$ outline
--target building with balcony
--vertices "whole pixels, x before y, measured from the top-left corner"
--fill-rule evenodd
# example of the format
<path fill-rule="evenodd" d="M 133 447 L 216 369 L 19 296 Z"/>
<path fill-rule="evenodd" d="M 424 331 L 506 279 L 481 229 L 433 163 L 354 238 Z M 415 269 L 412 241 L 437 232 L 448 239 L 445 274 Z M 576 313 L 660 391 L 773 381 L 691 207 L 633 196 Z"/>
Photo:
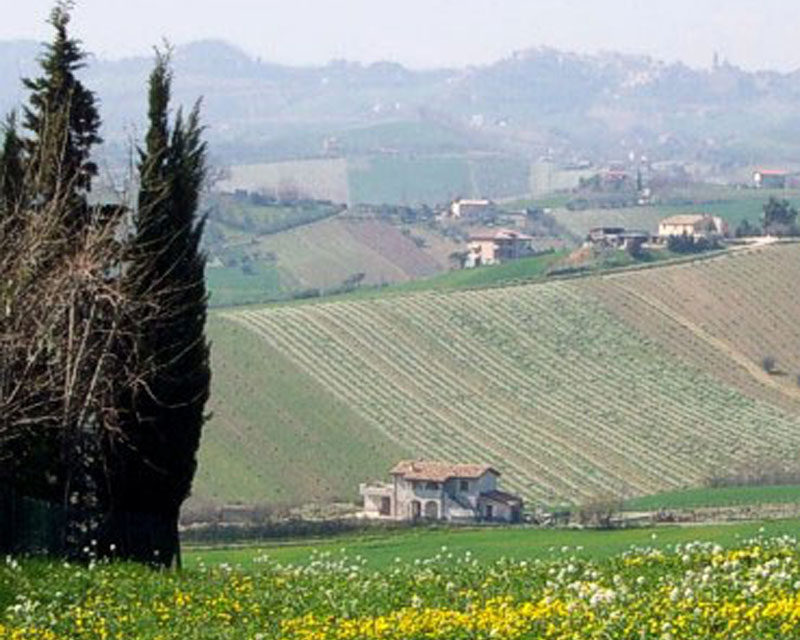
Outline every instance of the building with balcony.
<path fill-rule="evenodd" d="M 483 521 L 494 522 L 521 522 L 523 503 L 522 498 L 498 489 L 497 484 L 500 473 L 491 466 L 483 464 L 456 464 L 434 461 L 401 461 L 390 472 L 391 482 L 362 484 L 359 490 L 364 499 L 363 516 L 367 518 L 414 521 L 422 519 L 469 522 Z"/>
<path fill-rule="evenodd" d="M 532 242 L 534 237 L 514 230 L 502 229 L 492 233 L 470 235 L 465 266 L 469 268 L 484 265 L 493 265 L 533 255 Z"/>

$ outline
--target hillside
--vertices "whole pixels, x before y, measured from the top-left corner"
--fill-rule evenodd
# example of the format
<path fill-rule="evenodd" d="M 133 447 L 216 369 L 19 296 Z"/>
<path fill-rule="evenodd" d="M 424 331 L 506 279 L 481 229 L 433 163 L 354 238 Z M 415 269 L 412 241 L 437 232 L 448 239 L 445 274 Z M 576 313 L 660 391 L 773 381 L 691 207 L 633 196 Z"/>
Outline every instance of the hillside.
<path fill-rule="evenodd" d="M 611 275 L 583 282 L 579 287 L 595 296 L 609 310 L 675 356 L 718 377 L 744 393 L 796 412 L 800 411 L 800 314 L 800 299 L 793 294 L 800 276 L 800 244 L 787 244 L 750 250 L 744 255 L 733 254 L 709 261 L 638 273 L 635 277 Z M 774 358 L 776 368 L 770 374 L 763 369 L 764 358 Z"/>
<path fill-rule="evenodd" d="M 222 264 L 207 269 L 211 306 L 230 306 L 328 292 L 343 287 L 348 279 L 357 278 L 362 285 L 380 285 L 405 282 L 434 275 L 448 269 L 448 254 L 463 248 L 463 244 L 428 228 L 424 224 L 396 225 L 377 219 L 340 215 L 273 234 L 231 233 L 219 255 L 223 256 Z"/>
<path fill-rule="evenodd" d="M 204 95 L 203 113 L 214 158 L 224 165 L 251 164 L 326 156 L 366 159 L 378 177 L 396 162 L 405 165 L 416 155 L 461 191 L 483 180 L 465 175 L 463 163 L 443 157 L 488 152 L 501 154 L 503 167 L 486 170 L 506 174 L 501 181 L 487 176 L 500 195 L 518 195 L 519 159 L 551 155 L 563 163 L 579 157 L 597 162 L 645 152 L 652 161 L 676 159 L 733 168 L 754 163 L 797 163 L 796 128 L 800 73 L 748 72 L 725 63 L 708 70 L 667 63 L 644 56 L 614 54 L 583 55 L 543 48 L 521 51 L 491 64 L 460 69 L 412 70 L 390 62 L 367 64 L 341 60 L 314 67 L 293 67 L 261 62 L 226 42 L 202 41 L 175 48 L 175 103 L 189 104 Z M 115 60 L 93 59 L 82 75 L 104 105 L 104 153 L 125 165 L 130 132 L 141 130 L 147 111 L 140 95 L 152 62 L 149 56 Z M 24 98 L 18 78 L 35 72 L 36 43 L 0 41 L 0 111 L 5 114 Z M 352 176 L 357 197 L 391 197 L 410 202 L 448 188 L 410 165 L 399 168 L 424 179 L 423 191 L 375 188 L 372 177 Z"/>
<path fill-rule="evenodd" d="M 540 502 L 581 501 L 609 490 L 628 497 L 699 484 L 709 475 L 736 470 L 756 459 L 771 464 L 796 464 L 800 442 L 800 419 L 796 375 L 800 370 L 797 300 L 786 294 L 800 278 L 800 244 L 737 253 L 693 263 L 591 278 L 492 289 L 428 293 L 219 313 L 212 323 L 214 369 L 213 418 L 207 429 L 196 494 L 203 497 L 297 501 L 355 495 L 358 482 L 382 476 L 390 461 L 406 454 L 455 460 L 488 460 L 504 471 L 504 485 Z M 764 374 L 760 364 L 765 354 L 774 357 L 784 376 Z"/>

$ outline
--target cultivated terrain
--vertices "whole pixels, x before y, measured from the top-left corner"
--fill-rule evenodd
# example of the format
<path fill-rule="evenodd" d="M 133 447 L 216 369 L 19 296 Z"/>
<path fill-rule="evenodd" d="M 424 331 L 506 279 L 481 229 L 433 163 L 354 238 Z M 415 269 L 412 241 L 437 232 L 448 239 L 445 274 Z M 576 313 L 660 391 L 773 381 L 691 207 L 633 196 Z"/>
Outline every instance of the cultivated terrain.
<path fill-rule="evenodd" d="M 214 376 L 211 406 L 214 416 L 205 432 L 195 495 L 207 499 L 297 503 L 355 498 L 358 482 L 381 477 L 396 459 L 412 456 L 453 460 L 487 460 L 503 471 L 504 485 L 537 503 L 582 502 L 611 491 L 625 498 L 700 484 L 717 475 L 733 474 L 757 464 L 776 469 L 795 465 L 800 437 L 800 393 L 799 304 L 792 292 L 800 275 L 800 244 L 783 244 L 735 251 L 679 264 L 542 283 L 425 292 L 217 312 L 211 318 Z M 762 366 L 766 357 L 775 361 L 770 373 Z"/>

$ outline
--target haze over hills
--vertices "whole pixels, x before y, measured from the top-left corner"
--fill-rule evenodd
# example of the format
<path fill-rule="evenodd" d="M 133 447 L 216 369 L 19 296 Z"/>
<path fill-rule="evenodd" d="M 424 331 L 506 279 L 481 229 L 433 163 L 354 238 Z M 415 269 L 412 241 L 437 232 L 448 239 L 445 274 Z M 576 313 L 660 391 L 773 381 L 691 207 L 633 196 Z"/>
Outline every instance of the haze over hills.
<path fill-rule="evenodd" d="M 666 64 L 647 57 L 620 54 L 578 55 L 547 49 L 532 49 L 483 67 L 414 71 L 393 63 L 358 64 L 339 60 L 321 67 L 289 67 L 255 60 L 233 46 L 220 41 L 204 41 L 177 48 L 174 55 L 176 100 L 188 105 L 202 94 L 209 138 L 216 157 L 227 164 L 330 155 L 395 154 L 429 154 L 487 152 L 521 155 L 532 159 L 546 154 L 561 160 L 624 158 L 630 151 L 647 154 L 651 159 L 684 159 L 723 164 L 788 162 L 798 155 L 791 135 L 799 121 L 800 73 L 747 72 L 722 62 L 710 70 L 693 69 L 681 64 Z M 151 62 L 146 56 L 113 61 L 93 59 L 85 72 L 87 83 L 101 98 L 105 124 L 104 134 L 112 156 L 140 129 L 144 111 L 141 93 Z M 39 46 L 29 41 L 0 42 L 0 109 L 8 111 L 24 97 L 17 78 L 35 73 L 34 59 Z M 403 123 L 422 125 L 415 135 L 407 135 Z"/>

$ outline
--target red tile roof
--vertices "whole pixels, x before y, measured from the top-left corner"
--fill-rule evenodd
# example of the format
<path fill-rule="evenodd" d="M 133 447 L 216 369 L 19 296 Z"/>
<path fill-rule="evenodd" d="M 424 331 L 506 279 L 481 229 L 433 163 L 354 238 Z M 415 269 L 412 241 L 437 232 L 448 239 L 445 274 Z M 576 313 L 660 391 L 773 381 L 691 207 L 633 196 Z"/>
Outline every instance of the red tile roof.
<path fill-rule="evenodd" d="M 400 462 L 389 472 L 393 475 L 399 475 L 408 480 L 414 480 L 443 482 L 451 478 L 461 478 L 476 479 L 489 472 L 499 475 L 501 474 L 489 465 L 483 464 L 455 464 L 437 461 L 406 460 Z"/>

